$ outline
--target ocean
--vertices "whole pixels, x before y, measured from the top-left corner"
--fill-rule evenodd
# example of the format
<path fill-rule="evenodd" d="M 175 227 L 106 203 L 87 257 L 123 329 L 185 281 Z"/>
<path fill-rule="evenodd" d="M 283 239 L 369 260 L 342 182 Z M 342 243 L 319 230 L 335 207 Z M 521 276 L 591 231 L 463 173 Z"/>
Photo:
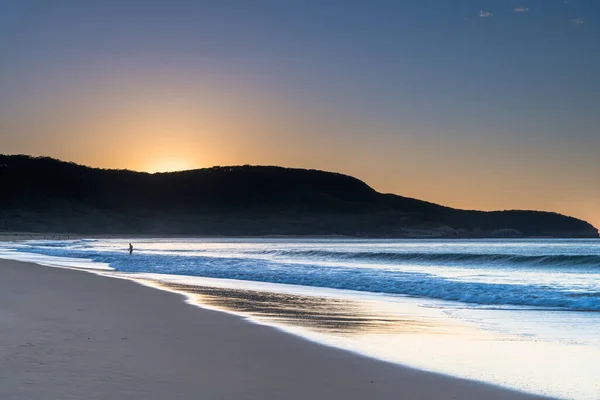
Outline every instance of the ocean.
<path fill-rule="evenodd" d="M 130 238 L 124 239 L 41 240 L 0 244 L 0 257 L 30 261 L 50 266 L 83 269 L 102 275 L 131 279 L 146 285 L 182 293 L 194 304 L 236 314 L 256 323 L 266 324 L 326 345 L 338 347 L 389 362 L 560 398 L 600 400 L 600 240 L 368 240 L 346 239 L 253 239 L 249 238 L 171 239 Z M 134 247 L 133 255 L 126 250 L 130 241 Z"/>

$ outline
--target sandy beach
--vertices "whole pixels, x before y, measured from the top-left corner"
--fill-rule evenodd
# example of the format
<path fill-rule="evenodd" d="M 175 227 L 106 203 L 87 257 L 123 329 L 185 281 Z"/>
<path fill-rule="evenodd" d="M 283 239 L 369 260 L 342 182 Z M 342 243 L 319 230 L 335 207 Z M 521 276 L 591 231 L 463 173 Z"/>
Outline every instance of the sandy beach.
<path fill-rule="evenodd" d="M 455 399 L 532 399 L 536 397 L 487 385 L 401 367 L 319 345 L 269 327 L 252 324 L 232 315 L 199 308 L 185 303 L 180 295 L 145 287 L 130 281 L 97 276 L 86 272 L 47 267 L 0 259 L 0 398 L 4 400 L 131 399 Z"/>

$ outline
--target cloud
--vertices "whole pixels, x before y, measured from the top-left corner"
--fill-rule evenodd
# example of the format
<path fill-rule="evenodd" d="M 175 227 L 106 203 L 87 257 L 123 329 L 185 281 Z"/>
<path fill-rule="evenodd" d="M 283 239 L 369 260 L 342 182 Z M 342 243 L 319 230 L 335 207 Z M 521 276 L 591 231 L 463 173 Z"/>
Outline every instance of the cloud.
<path fill-rule="evenodd" d="M 515 8 L 514 7 L 513 12 L 518 13 L 524 13 L 529 12 L 529 8 L 523 7 L 517 7 L 519 8 Z"/>
<path fill-rule="evenodd" d="M 584 23 L 585 22 L 581 19 L 573 19 L 573 23 L 576 25 L 583 25 Z"/>
<path fill-rule="evenodd" d="M 492 16 L 494 15 L 490 12 L 481 10 L 479 16 L 479 17 L 484 18 L 494 17 Z"/>

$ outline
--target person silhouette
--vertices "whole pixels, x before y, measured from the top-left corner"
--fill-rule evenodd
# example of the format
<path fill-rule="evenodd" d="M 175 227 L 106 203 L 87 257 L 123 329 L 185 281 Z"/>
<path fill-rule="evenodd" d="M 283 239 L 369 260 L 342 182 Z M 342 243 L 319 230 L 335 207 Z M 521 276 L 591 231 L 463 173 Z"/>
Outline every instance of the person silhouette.
<path fill-rule="evenodd" d="M 129 244 L 129 254 L 131 255 L 133 251 L 133 246 L 130 242 Z"/>

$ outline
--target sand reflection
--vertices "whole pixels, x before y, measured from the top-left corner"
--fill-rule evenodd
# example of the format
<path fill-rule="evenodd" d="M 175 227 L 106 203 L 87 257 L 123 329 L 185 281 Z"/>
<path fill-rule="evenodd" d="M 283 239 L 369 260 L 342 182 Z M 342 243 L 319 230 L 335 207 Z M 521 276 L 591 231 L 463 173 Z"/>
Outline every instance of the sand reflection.
<path fill-rule="evenodd" d="M 165 283 L 160 284 L 169 289 L 193 294 L 199 303 L 215 308 L 222 309 L 251 316 L 252 318 L 273 323 L 305 328 L 322 333 L 349 336 L 372 334 L 434 333 L 447 330 L 433 319 L 406 315 L 387 309 L 375 301 L 355 301 L 350 299 L 277 293 L 242 289 L 222 288 Z"/>

